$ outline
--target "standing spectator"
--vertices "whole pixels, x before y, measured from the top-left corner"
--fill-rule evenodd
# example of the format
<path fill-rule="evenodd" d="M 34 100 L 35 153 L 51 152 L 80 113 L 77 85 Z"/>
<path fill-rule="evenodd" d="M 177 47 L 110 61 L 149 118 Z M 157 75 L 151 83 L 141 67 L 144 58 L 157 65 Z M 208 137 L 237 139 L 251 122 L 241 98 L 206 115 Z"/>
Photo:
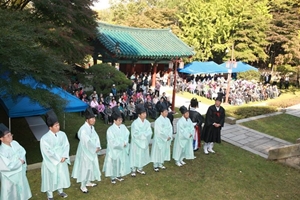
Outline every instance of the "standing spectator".
<path fill-rule="evenodd" d="M 176 162 L 175 164 L 180 167 L 181 166 L 187 164 L 183 161 L 184 157 L 186 159 L 194 159 L 193 142 L 193 137 L 195 133 L 193 124 L 189 117 L 189 113 L 188 109 L 184 106 L 181 106 L 179 110 L 181 111 L 182 117 L 178 120 L 177 125 L 177 133 L 175 137 L 173 148 L 173 158 Z"/>
<path fill-rule="evenodd" d="M 284 79 L 284 83 L 285 89 L 289 89 L 289 77 L 287 74 Z"/>
<path fill-rule="evenodd" d="M 105 176 L 111 178 L 111 183 L 116 185 L 116 180 L 123 181 L 123 176 L 124 176 L 130 173 L 129 148 L 129 132 L 125 125 L 122 124 L 122 117 L 120 112 L 118 108 L 114 106 L 113 110 L 112 117 L 114 121 L 113 125 L 110 126 L 107 131 L 107 150 L 104 162 L 103 168 L 103 172 L 105 172 Z"/>
<path fill-rule="evenodd" d="M 87 187 L 94 187 L 98 184 L 90 182 L 96 180 L 101 182 L 101 173 L 99 167 L 98 158 L 98 154 L 101 150 L 101 146 L 99 136 L 95 130 L 94 125 L 96 120 L 92 108 L 87 108 L 84 114 L 86 119 L 85 123 L 81 126 L 78 132 L 79 144 L 77 149 L 76 156 L 72 173 L 73 178 L 77 179 L 77 183 L 80 182 L 81 186 L 80 188 L 83 193 L 87 193 L 88 191 Z"/>
<path fill-rule="evenodd" d="M 146 174 L 142 167 L 146 166 L 150 161 L 149 148 L 149 144 L 151 139 L 152 133 L 151 125 L 150 123 L 146 118 L 147 116 L 146 111 L 143 105 L 140 104 L 136 106 L 136 113 L 138 114 L 138 118 L 132 123 L 131 128 L 131 136 L 130 153 L 131 175 L 133 177 L 135 177 L 137 172 L 143 175 L 145 175 Z"/>
<path fill-rule="evenodd" d="M 225 117 L 225 110 L 221 105 L 221 100 L 218 96 L 215 101 L 215 105 L 210 106 L 207 111 L 205 120 L 205 124 L 202 138 L 205 142 L 204 147 L 204 152 L 205 154 L 212 153 L 216 153 L 213 149 L 214 142 L 219 143 L 221 143 L 221 129 L 224 125 Z"/>
<path fill-rule="evenodd" d="M 27 166 L 25 157 L 26 153 L 25 149 L 20 145 L 17 141 L 13 140 L 13 135 L 9 130 L 4 124 L 0 124 L 0 175 L 1 185 L 0 200 L 29 200 L 32 196 L 29 184 L 26 175 L 26 170 Z"/>
<path fill-rule="evenodd" d="M 68 164 L 70 164 L 69 153 L 70 147 L 68 139 L 65 133 L 60 130 L 60 125 L 58 121 L 57 117 L 53 110 L 50 110 L 46 115 L 46 123 L 49 127 L 49 131 L 44 135 L 42 137 L 40 141 L 40 147 L 43 159 L 42 163 L 41 172 L 42 177 L 41 184 L 41 191 L 47 193 L 48 200 L 53 200 L 53 191 L 57 190 L 59 195 L 64 198 L 68 196 L 64 191 L 63 193 L 63 188 L 67 188 L 70 187 L 70 180 L 69 173 Z"/>
<path fill-rule="evenodd" d="M 116 99 L 117 94 L 117 90 L 115 86 L 115 84 L 113 84 L 111 90 L 111 92 Z"/>
<path fill-rule="evenodd" d="M 161 86 L 158 80 L 157 80 L 155 84 L 155 93 L 153 93 L 159 97 L 160 95 L 160 88 Z"/>
<path fill-rule="evenodd" d="M 161 115 L 156 119 L 154 129 L 154 134 L 153 143 L 151 151 L 151 162 L 153 162 L 154 171 L 158 173 L 159 169 L 165 169 L 167 168 L 163 165 L 165 160 L 166 161 L 170 161 L 170 147 L 172 139 L 173 129 L 169 119 L 167 118 L 168 112 L 168 108 L 162 104 L 158 105 L 158 109 Z"/>

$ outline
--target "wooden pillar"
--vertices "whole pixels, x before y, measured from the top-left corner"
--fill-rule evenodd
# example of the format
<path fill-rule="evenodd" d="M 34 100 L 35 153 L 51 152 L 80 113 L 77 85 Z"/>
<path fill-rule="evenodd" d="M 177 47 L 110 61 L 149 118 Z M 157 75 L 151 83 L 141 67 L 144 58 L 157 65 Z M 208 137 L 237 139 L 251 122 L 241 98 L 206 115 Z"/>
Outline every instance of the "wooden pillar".
<path fill-rule="evenodd" d="M 177 72 L 178 62 L 177 58 L 175 62 L 174 73 L 174 82 L 173 86 L 172 101 L 172 105 L 171 107 L 172 111 L 176 112 L 175 111 L 175 98 L 176 92 L 177 76 Z"/>
<path fill-rule="evenodd" d="M 155 63 L 153 65 L 152 82 L 151 87 L 153 87 L 154 89 L 156 81 L 157 65 L 159 64 Z"/>
<path fill-rule="evenodd" d="M 131 75 L 135 72 L 135 68 L 136 64 L 134 63 L 132 63 L 131 74 Z"/>

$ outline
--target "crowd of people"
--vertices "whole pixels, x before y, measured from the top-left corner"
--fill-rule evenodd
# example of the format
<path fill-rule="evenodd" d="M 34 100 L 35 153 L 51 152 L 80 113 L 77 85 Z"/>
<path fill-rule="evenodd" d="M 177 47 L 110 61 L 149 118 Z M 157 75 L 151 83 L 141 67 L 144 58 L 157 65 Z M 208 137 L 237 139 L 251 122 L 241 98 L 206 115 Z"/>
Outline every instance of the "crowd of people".
<path fill-rule="evenodd" d="M 142 104 L 144 105 L 148 115 L 155 119 L 157 116 L 157 111 L 156 104 L 162 100 L 169 108 L 173 104 L 169 98 L 165 96 L 165 93 L 161 94 L 161 86 L 173 86 L 175 78 L 173 72 L 168 70 L 157 72 L 155 86 L 151 88 L 150 84 L 152 81 L 152 75 L 150 72 L 134 73 L 130 76 L 126 75 L 132 82 L 132 84 L 128 86 L 127 90 L 120 93 L 116 88 L 115 84 L 112 85 L 111 92 L 107 97 L 103 97 L 103 93 L 98 95 L 95 90 L 90 96 L 87 96 L 80 85 L 74 83 L 72 93 L 84 101 L 92 107 L 95 114 L 104 119 L 105 123 L 112 124 L 111 114 L 111 110 L 114 106 L 118 107 L 122 114 L 123 120 L 127 119 L 132 120 L 137 117 L 134 108 L 137 104 Z M 289 76 L 280 76 L 277 74 L 272 77 L 270 73 L 261 73 L 261 81 L 258 81 L 239 79 L 233 74 L 234 79 L 230 83 L 228 95 L 228 103 L 232 105 L 239 105 L 246 104 L 250 102 L 263 101 L 270 99 L 277 98 L 281 94 L 280 89 L 284 88 L 289 89 Z M 225 102 L 228 87 L 226 78 L 224 75 L 216 74 L 212 75 L 208 74 L 187 76 L 183 74 L 177 74 L 176 81 L 177 92 L 188 92 L 211 99 L 215 99 L 220 96 L 223 102 Z"/>
<path fill-rule="evenodd" d="M 205 144 L 203 149 L 205 154 L 214 153 L 213 146 L 214 142 L 221 143 L 221 128 L 224 124 L 225 115 L 225 111 L 220 105 L 222 100 L 218 97 L 213 105 L 209 107 L 206 116 L 203 131 L 201 130 L 205 119 L 196 110 L 199 102 L 195 99 L 191 99 L 190 110 L 183 105 L 179 109 L 182 115 L 177 124 L 177 133 L 173 137 L 173 126 L 170 119 L 168 118 L 169 110 L 165 104 L 157 104 L 157 107 L 159 115 L 154 123 L 154 134 L 151 151 L 151 153 L 149 147 L 153 133 L 151 128 L 151 124 L 147 119 L 147 112 L 143 104 L 138 104 L 134 107 L 137 118 L 131 123 L 131 134 L 123 122 L 123 118 L 121 113 L 117 106 L 113 106 L 111 115 L 113 122 L 106 132 L 107 148 L 102 170 L 105 176 L 109 178 L 112 184 L 116 184 L 117 181 L 124 181 L 124 176 L 129 175 L 136 178 L 137 174 L 146 175 L 144 167 L 152 162 L 154 172 L 158 172 L 162 170 L 166 170 L 164 163 L 171 160 L 173 158 L 176 165 L 180 167 L 186 164 L 184 160 L 195 159 L 194 152 L 198 150 L 201 144 L 201 137 Z M 70 187 L 70 177 L 68 165 L 70 164 L 69 154 L 70 146 L 68 139 L 65 133 L 61 131 L 58 119 L 52 109 L 45 116 L 49 131 L 41 138 L 40 145 L 43 160 L 41 170 L 41 192 L 45 192 L 48 200 L 54 200 L 53 192 L 57 191 L 59 196 L 65 198 L 68 196 L 63 190 Z M 2 124 L 0 127 L 0 154 L 1 190 L 0 199 L 18 199 L 23 200 L 32 198 L 31 192 L 26 175 L 26 160 L 25 156 L 26 152 L 24 148 L 11 137 L 13 136 L 6 126 Z M 79 141 L 73 168 L 71 175 L 80 185 L 80 190 L 84 193 L 88 193 L 88 187 L 94 187 L 98 185 L 94 181 L 101 181 L 101 173 L 98 158 L 101 149 L 101 145 L 99 137 L 94 127 L 96 121 L 94 112 L 92 108 L 88 107 L 84 112 L 85 122 L 80 128 L 77 134 Z M 173 149 L 171 149 L 171 144 L 174 137 Z"/>

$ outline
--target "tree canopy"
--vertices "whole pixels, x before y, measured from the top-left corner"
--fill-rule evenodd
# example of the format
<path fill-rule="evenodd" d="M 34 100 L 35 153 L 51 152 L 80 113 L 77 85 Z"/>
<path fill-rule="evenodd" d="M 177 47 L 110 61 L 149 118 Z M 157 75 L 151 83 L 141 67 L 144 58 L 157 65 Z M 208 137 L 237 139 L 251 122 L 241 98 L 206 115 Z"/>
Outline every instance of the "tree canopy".
<path fill-rule="evenodd" d="M 11 0 L 0 2 L 0 73 L 1 77 L 0 82 L 0 89 L 13 96 L 20 95 L 28 95 L 33 101 L 37 101 L 44 106 L 49 106 L 55 109 L 63 105 L 63 101 L 58 96 L 54 96 L 46 90 L 40 89 L 37 90 L 25 85 L 21 84 L 20 80 L 29 76 L 45 84 L 49 87 L 55 86 L 62 86 L 66 84 L 68 80 L 67 75 L 72 69 L 73 63 L 82 63 L 85 57 L 92 52 L 90 41 L 95 37 L 96 17 L 96 13 L 89 7 L 93 2 L 89 0 L 75 0 L 71 1 L 49 0 L 34 0 L 30 1 L 24 0 L 17 1 Z"/>
<path fill-rule="evenodd" d="M 234 54 L 236 59 L 252 63 L 259 63 L 267 67 L 269 63 L 299 65 L 300 37 L 299 38 L 300 24 L 299 16 L 300 0 L 245 0 L 189 0 L 176 1 L 168 0 L 121 0 L 119 1 L 111 1 L 110 17 L 105 19 L 102 15 L 102 20 L 117 24 L 136 27 L 157 28 L 171 28 L 173 32 L 189 45 L 193 47 L 196 53 L 193 60 L 213 60 L 219 63 L 230 58 L 231 52 L 226 52 L 234 45 Z"/>

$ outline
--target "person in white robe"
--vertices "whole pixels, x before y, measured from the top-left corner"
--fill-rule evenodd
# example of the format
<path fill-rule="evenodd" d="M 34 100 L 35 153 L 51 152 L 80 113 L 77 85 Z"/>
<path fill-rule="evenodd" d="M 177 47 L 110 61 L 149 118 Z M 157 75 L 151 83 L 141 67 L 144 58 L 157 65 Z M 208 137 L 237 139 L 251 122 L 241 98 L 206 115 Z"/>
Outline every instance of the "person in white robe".
<path fill-rule="evenodd" d="M 122 125 L 122 117 L 120 112 L 118 108 L 114 106 L 112 116 L 114 123 L 108 128 L 106 136 L 107 136 L 107 147 L 106 154 L 103 167 L 103 171 L 106 177 L 110 177 L 112 184 L 116 184 L 116 180 L 120 181 L 124 181 L 123 175 L 124 176 L 128 175 L 131 171 L 130 167 L 129 152 L 129 131 L 123 123 Z"/>
<path fill-rule="evenodd" d="M 188 109 L 184 106 L 181 106 L 179 110 L 181 111 L 182 116 L 177 122 L 177 133 L 176 133 L 174 142 L 173 147 L 173 152 L 172 157 L 175 161 L 175 164 L 180 167 L 181 166 L 187 164 L 183 161 L 184 157 L 186 159 L 194 159 L 193 140 L 195 132 L 194 130 L 194 126 L 190 118 L 189 117 L 189 113 Z"/>
<path fill-rule="evenodd" d="M 173 128 L 169 119 L 168 117 L 167 119 L 168 113 L 168 108 L 162 104 L 158 105 L 158 109 L 161 114 L 156 120 L 155 122 L 154 129 L 154 135 L 152 147 L 151 152 L 151 162 L 153 162 L 154 171 L 159 173 L 159 169 L 167 169 L 164 165 L 164 161 L 170 161 L 170 153 L 171 155 L 170 147 L 172 139 L 173 129 Z"/>
<path fill-rule="evenodd" d="M 46 115 L 46 123 L 49 127 L 49 131 L 44 135 L 42 137 L 40 141 L 40 148 L 43 159 L 41 169 L 41 191 L 47 193 L 48 200 L 53 200 L 53 191 L 57 191 L 59 196 L 66 198 L 68 195 L 62 189 L 70 187 L 70 180 L 68 164 L 70 165 L 69 153 L 70 147 L 68 139 L 65 133 L 60 130 L 60 125 L 57 117 L 53 110 L 50 110 Z"/>
<path fill-rule="evenodd" d="M 145 175 L 146 173 L 143 169 L 143 167 L 147 165 L 150 161 L 150 159 L 149 144 L 151 139 L 152 133 L 151 125 L 150 123 L 146 118 L 147 116 L 146 111 L 144 105 L 140 104 L 139 103 L 136 107 L 136 113 L 138 114 L 138 118 L 131 123 L 131 136 L 130 151 L 129 158 L 130 156 L 131 172 L 131 176 L 134 177 L 136 176 L 136 172 L 140 174 Z"/>
<path fill-rule="evenodd" d="M 76 156 L 72 173 L 72 177 L 77 179 L 77 183 L 80 182 L 81 186 L 80 188 L 83 193 L 87 193 L 88 191 L 87 187 L 94 187 L 98 184 L 90 182 L 93 181 L 101 181 L 101 174 L 98 159 L 98 154 L 100 153 L 101 147 L 100 140 L 98 135 L 95 130 L 94 125 L 96 120 L 92 108 L 87 108 L 84 114 L 86 119 L 85 123 L 81 126 L 78 132 L 79 144 L 77 149 Z"/>
<path fill-rule="evenodd" d="M 17 141 L 13 140 L 13 135 L 9 130 L 4 124 L 0 124 L 0 177 L 1 183 L 0 200 L 29 200 L 32 196 L 29 184 L 26 175 L 26 168 L 27 168 L 25 155 L 26 153 L 25 149 L 20 145 Z"/>

